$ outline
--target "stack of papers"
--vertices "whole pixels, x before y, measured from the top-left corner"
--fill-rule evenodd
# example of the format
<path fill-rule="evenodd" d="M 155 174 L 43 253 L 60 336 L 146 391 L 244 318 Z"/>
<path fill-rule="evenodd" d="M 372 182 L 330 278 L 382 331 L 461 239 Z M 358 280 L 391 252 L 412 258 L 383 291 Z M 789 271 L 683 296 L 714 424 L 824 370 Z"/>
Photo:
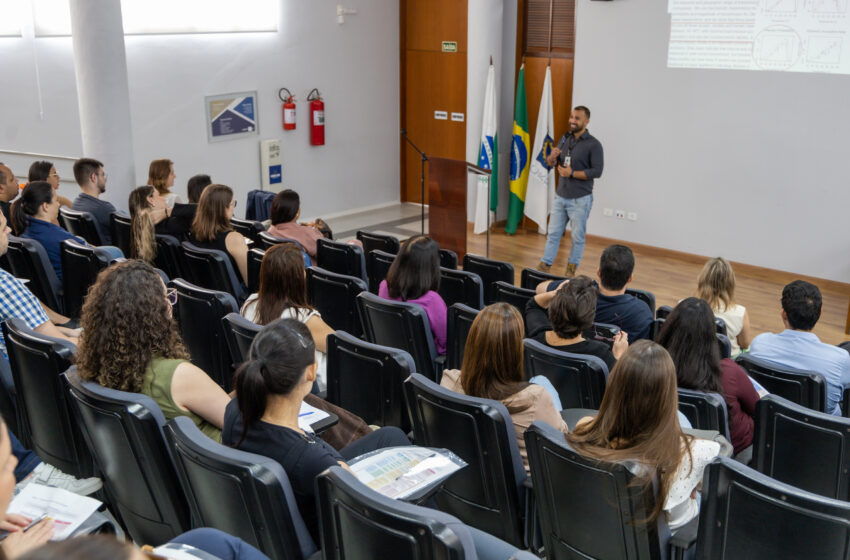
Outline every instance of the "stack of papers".
<path fill-rule="evenodd" d="M 440 483 L 462 467 L 466 466 L 465 462 L 447 450 L 412 446 L 389 448 L 366 454 L 349 462 L 349 466 L 358 479 L 372 489 L 390 498 L 403 499 L 422 492 Z"/>
<path fill-rule="evenodd" d="M 91 516 L 100 506 L 101 502 L 95 499 L 78 495 L 63 489 L 31 483 L 22 490 L 12 501 L 8 509 L 8 513 L 16 513 L 28 518 L 35 519 L 45 514 L 54 520 L 54 534 L 51 540 L 58 541 L 63 540 L 73 535 L 83 522 Z"/>
<path fill-rule="evenodd" d="M 326 412 L 310 405 L 302 401 L 298 420 L 299 428 L 306 432 L 314 432 L 313 425 L 331 416 Z"/>

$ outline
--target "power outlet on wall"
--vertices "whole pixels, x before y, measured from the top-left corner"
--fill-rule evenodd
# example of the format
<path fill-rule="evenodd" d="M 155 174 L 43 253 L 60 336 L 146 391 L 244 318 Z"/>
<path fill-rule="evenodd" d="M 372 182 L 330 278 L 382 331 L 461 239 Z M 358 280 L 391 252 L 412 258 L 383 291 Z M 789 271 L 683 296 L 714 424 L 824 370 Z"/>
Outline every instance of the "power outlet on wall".
<path fill-rule="evenodd" d="M 616 210 L 615 213 L 616 218 L 619 219 L 624 219 L 625 217 L 625 211 L 623 210 Z"/>
<path fill-rule="evenodd" d="M 627 217 L 628 220 L 633 221 L 637 221 L 638 217 L 636 212 L 628 212 Z"/>
<path fill-rule="evenodd" d="M 612 217 L 613 215 L 613 209 L 609 208 L 604 208 L 603 211 L 603 215 L 607 217 Z"/>

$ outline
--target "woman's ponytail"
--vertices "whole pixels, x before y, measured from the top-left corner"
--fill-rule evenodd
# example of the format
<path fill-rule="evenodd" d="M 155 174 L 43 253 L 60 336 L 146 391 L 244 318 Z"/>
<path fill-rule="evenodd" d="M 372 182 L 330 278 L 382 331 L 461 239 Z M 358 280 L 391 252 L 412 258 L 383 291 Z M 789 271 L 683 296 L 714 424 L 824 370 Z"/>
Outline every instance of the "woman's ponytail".
<path fill-rule="evenodd" d="M 237 447 L 243 441 L 249 428 L 254 426 L 264 415 L 267 403 L 268 391 L 264 376 L 265 363 L 257 358 L 243 363 L 237 371 L 234 378 L 234 387 L 236 391 L 237 404 L 242 416 L 242 432 Z"/>

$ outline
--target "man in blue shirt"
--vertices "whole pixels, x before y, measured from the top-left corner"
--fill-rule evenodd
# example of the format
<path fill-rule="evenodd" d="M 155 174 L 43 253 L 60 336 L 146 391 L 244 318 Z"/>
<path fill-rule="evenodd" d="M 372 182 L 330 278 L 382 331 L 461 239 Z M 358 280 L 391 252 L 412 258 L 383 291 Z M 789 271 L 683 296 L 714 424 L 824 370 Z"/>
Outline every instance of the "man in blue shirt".
<path fill-rule="evenodd" d="M 784 287 L 781 301 L 782 309 L 781 316 L 786 329 L 781 333 L 763 333 L 754 338 L 748 355 L 778 365 L 822 375 L 827 387 L 826 412 L 840 417 L 843 391 L 850 383 L 850 353 L 841 348 L 823 343 L 819 339 L 812 331 L 820 317 L 822 304 L 822 296 L 817 286 L 797 279 Z"/>

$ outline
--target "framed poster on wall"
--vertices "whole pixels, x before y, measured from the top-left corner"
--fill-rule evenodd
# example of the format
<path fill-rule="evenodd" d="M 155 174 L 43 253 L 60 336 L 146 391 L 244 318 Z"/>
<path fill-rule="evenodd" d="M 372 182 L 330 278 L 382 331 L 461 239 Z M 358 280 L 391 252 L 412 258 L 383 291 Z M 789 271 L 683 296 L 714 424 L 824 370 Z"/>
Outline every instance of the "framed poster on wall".
<path fill-rule="evenodd" d="M 257 100 L 257 93 L 257 91 L 205 96 L 205 104 L 208 142 L 214 142 L 258 135 Z"/>

